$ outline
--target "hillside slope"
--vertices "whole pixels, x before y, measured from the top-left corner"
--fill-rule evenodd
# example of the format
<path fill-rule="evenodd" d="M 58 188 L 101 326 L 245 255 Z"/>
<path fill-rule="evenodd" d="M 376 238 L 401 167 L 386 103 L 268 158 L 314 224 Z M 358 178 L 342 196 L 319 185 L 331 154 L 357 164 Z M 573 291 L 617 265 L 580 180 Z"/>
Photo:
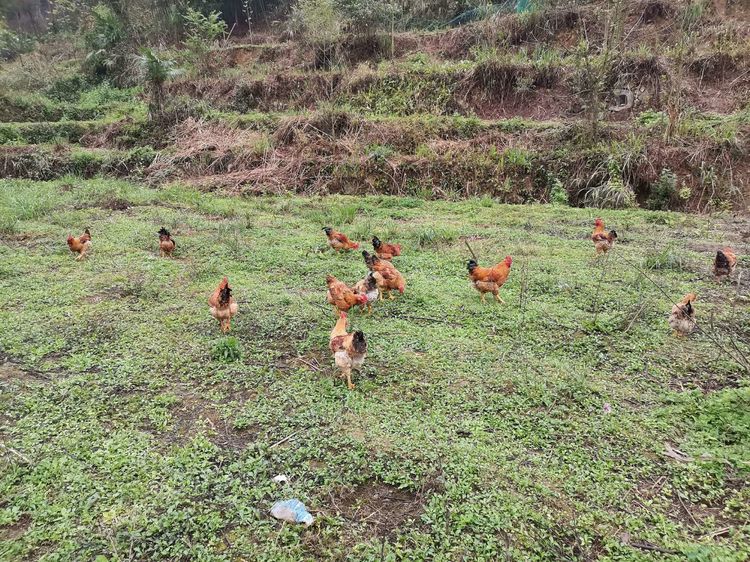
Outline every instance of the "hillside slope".
<path fill-rule="evenodd" d="M 24 56 L 1 71 L 0 176 L 45 179 L 72 173 L 89 177 L 98 173 L 142 177 L 157 185 L 178 180 L 206 189 L 240 193 L 384 193 L 455 199 L 484 193 L 505 202 L 547 201 L 561 186 L 575 205 L 639 204 L 646 207 L 704 211 L 747 208 L 750 65 L 750 29 L 747 10 L 738 4 L 722 16 L 705 3 L 648 0 L 626 6 L 618 13 L 596 3 L 549 9 L 525 14 L 500 15 L 455 29 L 388 34 L 346 35 L 331 48 L 336 55 L 322 67 L 305 39 L 281 40 L 276 33 L 234 38 L 212 52 L 206 68 L 185 73 L 165 85 L 169 108 L 156 121 L 147 119 L 146 92 L 87 84 L 77 73 L 83 51 L 66 63 L 50 67 L 50 51 Z"/>

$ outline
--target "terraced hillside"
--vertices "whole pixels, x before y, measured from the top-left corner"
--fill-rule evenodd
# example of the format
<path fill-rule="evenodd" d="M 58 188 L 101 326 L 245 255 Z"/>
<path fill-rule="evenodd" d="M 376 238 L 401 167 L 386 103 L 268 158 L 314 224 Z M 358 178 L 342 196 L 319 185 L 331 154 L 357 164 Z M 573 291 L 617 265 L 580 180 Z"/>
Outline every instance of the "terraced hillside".
<path fill-rule="evenodd" d="M 747 200 L 750 58 L 748 14 L 740 5 L 722 17 L 703 4 L 649 0 L 622 8 L 615 28 L 613 12 L 594 4 L 499 16 L 451 30 L 345 36 L 335 47 L 334 65 L 321 67 L 313 49 L 301 39 L 282 42 L 272 33 L 235 38 L 212 52 L 206 69 L 184 74 L 166 83 L 167 110 L 150 121 L 142 89 L 88 85 L 77 71 L 85 53 L 72 51 L 70 61 L 34 53 L 5 66 L 0 80 L 4 108 L 0 109 L 1 176 L 45 180 L 69 174 L 141 177 L 157 185 L 179 180 L 204 189 L 240 193 L 381 193 L 450 199 L 485 194 L 505 202 L 549 201 L 553 191 L 565 191 L 573 204 L 626 206 L 635 203 L 655 209 L 713 210 L 746 208 Z"/>

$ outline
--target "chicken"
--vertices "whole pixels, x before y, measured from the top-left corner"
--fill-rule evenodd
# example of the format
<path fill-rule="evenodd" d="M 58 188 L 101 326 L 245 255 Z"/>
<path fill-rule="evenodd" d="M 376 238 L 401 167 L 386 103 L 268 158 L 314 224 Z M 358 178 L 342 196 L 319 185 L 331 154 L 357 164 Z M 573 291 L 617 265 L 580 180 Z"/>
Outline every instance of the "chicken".
<path fill-rule="evenodd" d="M 70 250 L 75 254 L 77 254 L 76 261 L 79 261 L 86 258 L 91 249 L 91 235 L 89 230 L 87 227 L 83 234 L 78 237 L 74 237 L 69 234 L 67 238 L 67 243 Z"/>
<path fill-rule="evenodd" d="M 158 233 L 159 237 L 159 241 L 160 257 L 172 257 L 172 253 L 176 247 L 176 242 L 172 239 L 169 231 L 162 227 Z"/>
<path fill-rule="evenodd" d="M 615 230 L 607 231 L 606 232 L 604 223 L 602 219 L 598 218 L 595 221 L 595 226 L 591 238 L 595 246 L 597 255 L 606 254 L 613 247 L 614 243 L 618 236 Z"/>
<path fill-rule="evenodd" d="M 334 355 L 335 365 L 340 369 L 342 378 L 346 378 L 348 388 L 351 390 L 355 387 L 351 380 L 352 369 L 361 370 L 366 355 L 367 347 L 365 337 L 362 331 L 356 331 L 351 334 L 347 333 L 347 314 L 342 312 L 333 329 L 330 336 L 329 344 L 331 351 Z"/>
<path fill-rule="evenodd" d="M 491 268 L 481 268 L 475 260 L 469 260 L 467 267 L 472 284 L 475 289 L 480 292 L 482 302 L 486 302 L 485 297 L 485 293 L 492 293 L 497 301 L 505 304 L 503 300 L 499 295 L 499 290 L 505 283 L 509 275 L 512 263 L 512 257 L 507 255 L 504 260 Z"/>
<path fill-rule="evenodd" d="M 668 321 L 670 326 L 674 331 L 675 335 L 681 336 L 685 336 L 691 333 L 696 328 L 695 317 L 695 309 L 692 303 L 697 299 L 696 294 L 691 292 L 686 295 L 680 302 L 673 307 Z"/>
<path fill-rule="evenodd" d="M 336 231 L 329 227 L 325 227 L 324 230 L 328 239 L 329 245 L 337 252 L 341 250 L 347 251 L 359 248 L 359 244 L 351 241 L 348 238 L 345 234 Z"/>
<path fill-rule="evenodd" d="M 402 275 L 391 262 L 381 259 L 375 255 L 371 255 L 368 251 L 363 251 L 362 254 L 368 269 L 372 272 L 378 288 L 381 292 L 380 299 L 384 299 L 382 293 L 386 293 L 390 300 L 394 298 L 390 291 L 397 290 L 403 295 L 406 283 Z"/>
<path fill-rule="evenodd" d="M 328 288 L 327 297 L 328 302 L 336 308 L 337 314 L 346 312 L 356 305 L 360 305 L 364 306 L 368 301 L 368 297 L 364 294 L 359 294 L 332 275 L 328 275 L 326 278 Z"/>
<path fill-rule="evenodd" d="M 721 250 L 717 251 L 714 264 L 714 273 L 717 281 L 721 281 L 724 277 L 728 277 L 732 275 L 736 267 L 737 259 L 732 249 L 727 247 Z"/>
<path fill-rule="evenodd" d="M 361 294 L 367 296 L 367 303 L 361 305 L 361 309 L 364 313 L 365 305 L 367 308 L 370 315 L 372 311 L 372 303 L 380 298 L 380 290 L 378 286 L 378 278 L 382 279 L 381 275 L 377 273 L 369 272 L 367 276 L 352 287 L 352 288 L 357 294 Z"/>
<path fill-rule="evenodd" d="M 228 333 L 231 328 L 231 318 L 238 313 L 238 305 L 231 295 L 231 289 L 226 276 L 221 282 L 212 294 L 208 301 L 211 315 L 219 321 L 220 327 L 223 333 Z"/>
<path fill-rule="evenodd" d="M 401 255 L 401 245 L 396 244 L 384 243 L 376 237 L 373 237 L 372 244 L 376 254 L 380 259 L 390 260 L 394 257 L 397 257 Z"/>

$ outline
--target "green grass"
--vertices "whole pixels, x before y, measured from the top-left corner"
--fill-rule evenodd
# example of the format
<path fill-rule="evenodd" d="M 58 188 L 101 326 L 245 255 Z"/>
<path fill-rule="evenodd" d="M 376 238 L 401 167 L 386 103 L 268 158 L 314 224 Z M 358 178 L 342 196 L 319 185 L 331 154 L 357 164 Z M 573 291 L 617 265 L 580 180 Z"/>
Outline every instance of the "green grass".
<path fill-rule="evenodd" d="M 635 210 L 600 212 L 621 238 L 608 259 L 595 262 L 589 236 L 594 214 L 589 210 L 552 206 L 504 206 L 485 198 L 455 203 L 404 198 L 223 198 L 176 187 L 157 191 L 125 182 L 65 179 L 53 182 L 0 181 L 0 216 L 4 225 L 0 254 L 0 350 L 14 361 L 0 365 L 0 421 L 4 461 L 0 474 L 0 560 L 657 560 L 657 555 L 622 543 L 650 543 L 677 553 L 661 559 L 740 561 L 750 556 L 750 394 L 746 374 L 703 333 L 683 340 L 671 336 L 665 320 L 672 303 L 631 265 L 654 255 L 648 273 L 675 299 L 694 289 L 699 322 L 709 331 L 709 317 L 728 347 L 730 331 L 747 355 L 750 311 L 731 285 L 715 285 L 709 268 L 715 246 L 728 242 L 747 254 L 737 235 L 748 221 Z M 354 235 L 368 248 L 372 233 L 404 246 L 397 264 L 408 280 L 405 295 L 377 305 L 371 317 L 353 311 L 350 324 L 368 337 L 369 355 L 351 393 L 335 375 L 327 343 L 334 316 L 325 304 L 325 274 L 353 282 L 366 274 L 361 255 L 324 252 L 323 221 Z M 466 279 L 466 236 L 484 266 L 512 254 L 514 270 L 501 293 L 507 305 L 483 304 Z M 228 275 L 241 309 L 228 340 L 208 313 L 207 298 L 223 275 Z M 311 529 L 281 524 L 267 514 L 274 501 L 301 498 L 318 518 Z M 85 262 L 74 262 L 64 238 L 89 227 L 93 236 L 93 255 Z M 174 259 L 158 259 L 156 231 L 165 225 L 178 241 Z M 666 441 L 693 459 L 682 463 L 663 455 Z M 288 486 L 275 485 L 270 478 L 282 473 L 291 477 Z"/>

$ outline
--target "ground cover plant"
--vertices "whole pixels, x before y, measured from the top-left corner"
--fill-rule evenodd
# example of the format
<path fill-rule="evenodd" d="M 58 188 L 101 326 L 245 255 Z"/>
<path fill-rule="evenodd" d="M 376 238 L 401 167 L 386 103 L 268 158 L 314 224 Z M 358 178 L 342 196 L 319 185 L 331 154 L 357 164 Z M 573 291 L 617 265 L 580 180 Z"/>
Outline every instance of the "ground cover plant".
<path fill-rule="evenodd" d="M 2 470 L 0 480 L 0 558 L 7 560 L 648 560 L 745 560 L 750 554 L 750 393 L 746 382 L 750 316 L 747 275 L 717 285 L 710 270 L 716 248 L 731 244 L 740 256 L 739 273 L 747 266 L 749 221 L 727 214 L 707 217 L 660 211 L 571 209 L 563 204 L 504 206 L 487 197 L 451 202 L 402 197 L 223 197 L 176 185 L 158 190 L 131 181 L 68 178 L 52 181 L 3 180 L 0 184 L 0 378 Z M 405 295 L 376 305 L 371 316 L 352 310 L 350 324 L 368 337 L 369 356 L 352 392 L 336 377 L 327 342 L 335 318 L 325 300 L 325 274 L 353 283 L 366 273 L 361 255 L 328 252 L 322 227 L 331 225 L 368 247 L 371 236 L 403 244 L 403 256 L 393 259 L 408 281 Z M 513 255 L 512 274 L 501 292 L 506 304 L 482 303 L 466 277 L 467 240 L 484 266 Z M 241 309 L 227 338 L 208 313 L 207 298 L 223 275 L 228 276 Z M 666 321 L 672 302 L 695 290 L 700 331 L 684 339 L 671 335 Z M 267 514 L 274 500 L 300 497 L 318 518 L 310 529 L 278 523 Z M 590 237 L 594 217 L 601 215 L 620 237 L 609 257 L 596 260 Z M 89 258 L 76 263 L 64 240 L 89 228 L 94 246 Z M 159 258 L 157 232 L 165 226 L 177 242 L 173 259 Z M 283 472 L 290 484 L 278 485 L 270 479 Z"/>
<path fill-rule="evenodd" d="M 749 245 L 750 17 L 748 2 L 693 0 L 487 2 L 483 0 L 404 2 L 352 0 L 0 0 L 0 561 L 353 560 L 373 561 L 684 560 L 731 562 L 750 559 Z M 351 392 L 337 375 L 328 341 L 335 317 L 326 300 L 327 274 L 353 285 L 367 272 L 360 251 L 337 255 L 327 249 L 323 227 L 338 229 L 370 251 L 373 235 L 404 248 L 393 261 L 406 278 L 406 292 L 366 313 L 349 310 L 350 329 L 364 332 L 369 354 Z M 468 279 L 467 262 L 475 253 L 481 267 L 512 257 L 511 275 L 500 293 L 506 304 L 482 303 Z M 206 302 L 225 275 L 241 311 L 223 335 Z M 671 334 L 667 319 L 673 304 L 694 291 L 699 330 L 684 339 Z M 309 529 L 277 522 L 268 513 L 275 501 L 301 499 L 317 518 Z M 590 232 L 597 216 L 619 235 L 607 256 L 596 259 Z M 711 270 L 718 249 L 730 246 L 740 259 L 735 274 L 719 282 Z"/>

